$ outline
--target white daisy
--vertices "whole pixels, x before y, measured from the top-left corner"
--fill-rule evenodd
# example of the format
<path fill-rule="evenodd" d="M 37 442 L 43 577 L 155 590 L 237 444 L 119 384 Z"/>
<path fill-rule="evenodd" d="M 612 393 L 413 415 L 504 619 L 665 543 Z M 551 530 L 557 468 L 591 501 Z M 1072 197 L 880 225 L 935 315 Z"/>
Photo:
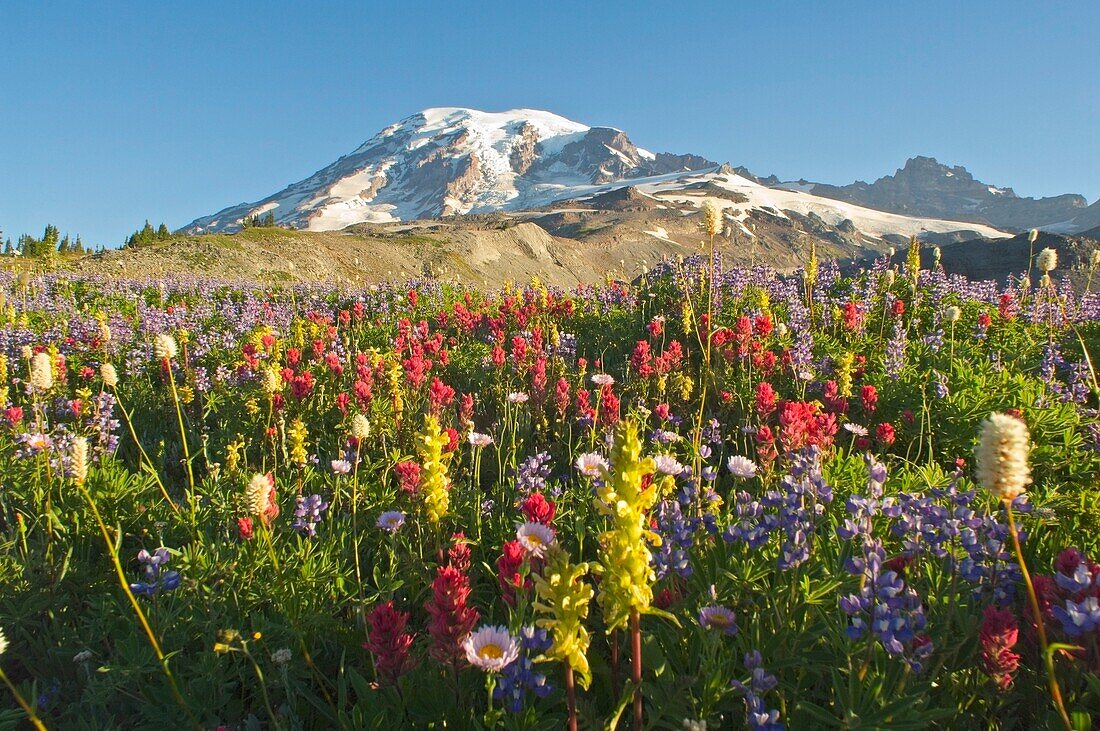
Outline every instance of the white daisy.
<path fill-rule="evenodd" d="M 518 658 L 519 648 L 517 641 L 509 632 L 505 626 L 494 626 L 486 625 L 471 633 L 463 643 L 467 658 L 471 664 L 488 672 L 496 672 L 502 670 Z"/>

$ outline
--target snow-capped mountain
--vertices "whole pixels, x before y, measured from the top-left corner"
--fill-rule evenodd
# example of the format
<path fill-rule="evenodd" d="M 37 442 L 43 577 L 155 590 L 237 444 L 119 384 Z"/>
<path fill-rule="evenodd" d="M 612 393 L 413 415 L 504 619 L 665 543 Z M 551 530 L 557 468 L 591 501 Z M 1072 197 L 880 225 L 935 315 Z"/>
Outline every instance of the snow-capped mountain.
<path fill-rule="evenodd" d="M 988 237 L 1004 235 L 996 227 L 980 224 L 972 215 L 964 223 L 947 216 L 900 211 L 836 194 L 832 189 L 820 196 L 816 184 L 784 184 L 693 155 L 656 154 L 636 146 L 622 131 L 608 127 L 590 127 L 544 111 L 521 109 L 493 114 L 465 108 L 431 108 L 389 126 L 352 152 L 306 179 L 260 201 L 233 206 L 192 222 L 182 230 L 191 233 L 236 231 L 247 217 L 273 215 L 276 223 L 287 228 L 316 231 L 338 230 L 357 223 L 382 223 L 477 213 L 529 211 L 563 201 L 581 201 L 628 186 L 651 199 L 673 200 L 680 191 L 689 191 L 680 206 L 685 216 L 706 197 L 708 188 L 723 200 L 730 220 L 743 224 L 748 215 L 811 216 L 830 227 L 851 228 L 877 240 L 891 234 L 906 236 L 964 231 Z M 744 201 L 737 208 L 729 206 L 730 198 Z"/>
<path fill-rule="evenodd" d="M 244 217 L 273 213 L 276 223 L 286 227 L 319 231 L 339 229 L 355 223 L 418 219 L 459 214 L 531 208 L 572 197 L 586 189 L 616 182 L 718 166 L 709 160 L 691 155 L 655 154 L 635 146 L 623 132 L 607 127 L 590 127 L 547 112 L 523 109 L 494 114 L 463 108 L 430 108 L 388 127 L 351 153 L 306 179 L 256 203 L 241 204 L 198 219 L 183 229 L 190 232 L 238 230 Z"/>
<path fill-rule="evenodd" d="M 994 186 L 976 179 L 962 166 L 949 167 L 930 157 L 919 156 L 910 159 L 892 175 L 882 177 L 870 184 L 860 181 L 844 186 L 815 183 L 803 180 L 779 184 L 787 188 L 904 215 L 934 217 L 988 224 L 1003 229 L 1017 231 L 1036 228 L 1067 233 L 1079 232 L 1100 224 L 1100 205 L 1088 206 L 1086 199 L 1078 194 L 1066 194 L 1038 199 L 1018 196 L 1011 188 Z"/>

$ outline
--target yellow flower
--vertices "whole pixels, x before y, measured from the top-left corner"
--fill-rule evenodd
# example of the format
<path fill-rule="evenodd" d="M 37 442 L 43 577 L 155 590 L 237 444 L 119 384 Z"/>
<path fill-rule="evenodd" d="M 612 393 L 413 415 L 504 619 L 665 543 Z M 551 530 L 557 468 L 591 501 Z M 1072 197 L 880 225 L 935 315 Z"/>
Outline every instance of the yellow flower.
<path fill-rule="evenodd" d="M 844 398 L 848 398 L 852 396 L 852 371 L 854 364 L 854 355 L 850 352 L 844 352 L 839 357 L 837 361 L 836 372 L 836 380 L 838 388 L 838 395 Z"/>
<path fill-rule="evenodd" d="M 287 432 L 291 462 L 301 468 L 304 468 L 308 460 L 308 456 L 306 448 L 306 441 L 308 434 L 307 430 L 300 418 L 293 420 Z"/>
<path fill-rule="evenodd" d="M 556 545 L 547 550 L 545 564 L 541 575 L 535 575 L 534 580 L 537 599 L 534 605 L 537 612 L 553 616 L 536 619 L 536 625 L 550 631 L 552 644 L 545 654 L 547 658 L 564 662 L 576 672 L 582 687 L 587 688 L 590 682 L 591 676 L 586 654 L 591 638 L 582 622 L 587 618 L 589 604 L 594 595 L 593 587 L 583 580 L 589 569 L 588 563 L 571 564 L 568 552 Z"/>
<path fill-rule="evenodd" d="M 430 521 L 437 525 L 449 510 L 449 482 L 445 461 L 450 457 L 442 452 L 449 443 L 449 437 L 441 430 L 438 418 L 428 415 L 425 419 L 424 429 L 415 439 L 417 451 L 421 464 L 421 481 L 420 488 L 424 503 L 424 508 Z"/>
<path fill-rule="evenodd" d="M 231 473 L 236 472 L 239 466 L 244 445 L 243 439 L 238 435 L 237 439 L 227 445 L 225 461 L 226 469 Z"/>
<path fill-rule="evenodd" d="M 657 486 L 646 478 L 657 472 L 653 459 L 643 456 L 637 425 L 631 420 L 623 420 L 616 428 L 611 457 L 612 472 L 597 492 L 596 508 L 611 519 L 611 528 L 600 535 L 599 559 L 605 573 L 601 587 L 600 602 L 604 611 L 606 625 L 609 630 L 626 626 L 632 611 L 649 612 L 653 596 L 652 589 L 655 573 L 651 565 L 652 555 L 648 544 L 660 545 L 660 537 L 647 529 L 649 512 L 658 498 Z"/>

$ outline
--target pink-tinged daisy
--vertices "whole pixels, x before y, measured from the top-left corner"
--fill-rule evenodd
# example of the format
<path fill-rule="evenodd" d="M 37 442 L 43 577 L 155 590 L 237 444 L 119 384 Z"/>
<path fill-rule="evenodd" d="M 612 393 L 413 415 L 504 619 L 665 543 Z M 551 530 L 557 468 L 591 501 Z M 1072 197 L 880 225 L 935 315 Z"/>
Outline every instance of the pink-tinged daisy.
<path fill-rule="evenodd" d="M 526 403 L 529 399 L 528 393 L 520 392 L 513 392 L 508 394 L 507 399 L 510 404 L 519 404 Z"/>
<path fill-rule="evenodd" d="M 609 468 L 609 464 L 605 458 L 596 453 L 586 453 L 580 455 L 576 460 L 575 465 L 580 472 L 586 476 L 592 478 L 601 477 Z"/>
<path fill-rule="evenodd" d="M 730 457 L 727 463 L 727 467 L 733 476 L 744 479 L 748 479 L 756 476 L 758 470 L 757 466 L 751 459 L 738 455 Z"/>
<path fill-rule="evenodd" d="M 848 422 L 843 425 L 844 429 L 856 436 L 862 437 L 863 436 L 867 436 L 869 432 L 867 428 L 855 422 Z"/>
<path fill-rule="evenodd" d="M 336 474 L 346 474 L 350 473 L 352 466 L 350 462 L 346 460 L 333 460 L 330 462 L 332 471 Z"/>
<path fill-rule="evenodd" d="M 395 533 L 405 524 L 405 515 L 402 511 L 391 510 L 381 514 L 377 521 L 378 527 L 391 533 Z"/>
<path fill-rule="evenodd" d="M 680 462 L 670 455 L 662 455 L 654 456 L 654 461 L 658 472 L 665 475 L 675 476 L 681 474 L 685 468 Z"/>
<path fill-rule="evenodd" d="M 544 554 L 547 547 L 554 544 L 556 539 L 553 529 L 541 523 L 528 521 L 521 525 L 517 530 L 517 539 L 528 553 L 540 559 Z"/>
<path fill-rule="evenodd" d="M 724 634 L 732 636 L 737 633 L 736 616 L 734 612 L 726 607 L 714 605 L 710 605 L 702 608 L 699 612 L 699 622 L 702 627 L 715 630 L 720 631 Z"/>
<path fill-rule="evenodd" d="M 468 440 L 471 446 L 478 448 L 484 448 L 492 445 L 494 442 L 493 438 L 489 435 L 475 432 L 471 432 L 468 436 Z"/>
<path fill-rule="evenodd" d="M 615 380 L 611 375 L 602 373 L 594 374 L 590 377 L 593 384 L 600 386 L 608 386 L 614 384 Z"/>
<path fill-rule="evenodd" d="M 505 626 L 494 626 L 486 625 L 471 633 L 463 643 L 467 659 L 473 665 L 487 672 L 499 672 L 517 659 L 519 652 L 519 646 L 516 640 L 509 632 Z"/>

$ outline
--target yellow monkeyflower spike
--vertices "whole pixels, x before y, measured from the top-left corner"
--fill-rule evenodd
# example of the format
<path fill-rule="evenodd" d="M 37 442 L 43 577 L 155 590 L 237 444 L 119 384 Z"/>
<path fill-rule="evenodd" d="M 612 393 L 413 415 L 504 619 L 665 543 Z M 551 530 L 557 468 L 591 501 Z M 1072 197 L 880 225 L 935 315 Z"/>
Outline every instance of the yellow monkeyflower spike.
<path fill-rule="evenodd" d="M 652 508 L 658 497 L 658 490 L 651 477 L 657 472 L 653 459 L 643 456 L 637 425 L 631 420 L 624 420 L 617 426 L 611 456 L 612 472 L 598 491 L 596 504 L 600 511 L 611 518 L 611 528 L 600 535 L 599 559 L 605 571 L 599 600 L 603 609 L 608 630 L 627 626 L 632 609 L 644 614 L 651 611 L 655 573 L 651 565 L 652 555 L 648 544 L 660 545 L 660 537 L 647 529 L 648 521 L 647 511 Z"/>
<path fill-rule="evenodd" d="M 306 441 L 308 434 L 307 430 L 301 419 L 294 419 L 287 431 L 290 455 L 290 461 L 299 467 L 304 468 L 308 461 L 308 457 L 306 447 Z"/>
<path fill-rule="evenodd" d="M 537 600 L 534 605 L 537 612 L 553 616 L 536 619 L 536 625 L 550 632 L 552 644 L 545 654 L 546 658 L 563 662 L 576 671 L 581 686 L 587 689 L 590 683 L 591 675 L 586 653 L 590 642 L 590 636 L 583 623 L 588 614 L 589 604 L 594 595 L 593 587 L 583 580 L 589 569 L 588 563 L 571 564 L 569 553 L 557 545 L 547 551 L 545 566 L 541 574 L 534 577 Z"/>
<path fill-rule="evenodd" d="M 437 524 L 447 514 L 449 506 L 449 483 L 443 450 L 449 444 L 449 437 L 442 432 L 438 419 L 430 415 L 425 417 L 424 431 L 415 438 L 417 452 L 421 462 L 421 482 L 420 487 L 426 513 L 433 524 Z"/>
<path fill-rule="evenodd" d="M 836 379 L 839 396 L 846 398 L 851 397 L 853 392 L 852 371 L 854 364 L 854 355 L 850 352 L 844 352 L 837 358 L 836 373 Z"/>
<path fill-rule="evenodd" d="M 916 282 L 919 278 L 921 266 L 920 253 L 920 242 L 916 236 L 912 236 L 907 253 L 906 267 L 909 275 Z"/>

